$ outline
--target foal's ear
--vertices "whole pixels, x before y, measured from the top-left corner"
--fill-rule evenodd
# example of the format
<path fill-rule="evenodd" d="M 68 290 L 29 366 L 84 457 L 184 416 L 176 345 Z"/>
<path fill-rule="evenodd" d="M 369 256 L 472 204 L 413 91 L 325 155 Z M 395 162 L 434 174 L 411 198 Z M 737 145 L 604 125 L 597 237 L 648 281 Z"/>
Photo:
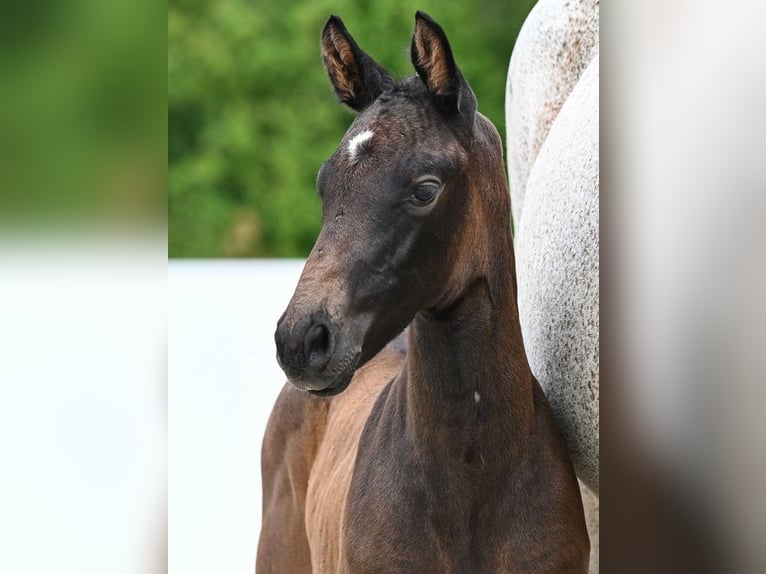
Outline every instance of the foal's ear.
<path fill-rule="evenodd" d="M 476 110 L 476 99 L 470 87 L 463 77 L 455 62 L 450 45 L 442 28 L 430 16 L 419 10 L 415 18 L 415 29 L 411 44 L 411 58 L 418 76 L 422 79 L 438 109 L 446 115 L 460 115 L 471 124 Z"/>
<path fill-rule="evenodd" d="M 360 111 L 370 104 L 387 88 L 393 86 L 393 80 L 384 69 L 359 47 L 347 30 L 339 17 L 333 15 L 328 20 L 322 33 L 321 44 L 323 61 L 333 87 L 340 100 L 355 111 Z"/>

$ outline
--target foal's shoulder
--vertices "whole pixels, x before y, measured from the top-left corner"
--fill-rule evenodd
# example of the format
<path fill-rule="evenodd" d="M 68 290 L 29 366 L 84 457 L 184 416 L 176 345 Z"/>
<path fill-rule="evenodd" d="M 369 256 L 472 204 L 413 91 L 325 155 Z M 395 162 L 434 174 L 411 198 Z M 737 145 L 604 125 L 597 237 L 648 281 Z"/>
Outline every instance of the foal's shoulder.
<path fill-rule="evenodd" d="M 286 381 L 275 403 L 267 424 L 262 447 L 262 462 L 265 469 L 272 458 L 277 467 L 277 462 L 285 456 L 286 451 L 296 451 L 299 459 L 310 458 L 316 450 L 318 442 L 323 434 L 329 407 L 329 400 L 312 396 L 307 392 L 299 389 Z"/>
<path fill-rule="evenodd" d="M 406 338 L 401 334 L 391 342 L 372 359 L 358 370 L 347 390 L 339 395 L 328 397 L 318 397 L 296 387 L 288 381 L 281 390 L 272 410 L 264 437 L 262 456 L 264 460 L 268 457 L 284 457 L 285 447 L 295 449 L 308 456 L 313 456 L 326 432 L 329 420 L 359 418 L 370 409 L 375 399 L 381 390 L 391 379 L 401 367 L 406 356 Z"/>

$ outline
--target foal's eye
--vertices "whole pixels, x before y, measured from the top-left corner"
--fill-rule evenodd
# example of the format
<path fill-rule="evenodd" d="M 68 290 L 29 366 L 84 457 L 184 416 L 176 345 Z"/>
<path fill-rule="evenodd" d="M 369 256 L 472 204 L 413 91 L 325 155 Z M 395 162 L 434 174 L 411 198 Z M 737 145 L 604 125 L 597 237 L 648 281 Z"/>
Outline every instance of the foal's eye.
<path fill-rule="evenodd" d="M 417 205 L 427 205 L 435 198 L 439 190 L 439 186 L 436 182 L 428 181 L 418 185 L 413 194 L 411 200 Z"/>

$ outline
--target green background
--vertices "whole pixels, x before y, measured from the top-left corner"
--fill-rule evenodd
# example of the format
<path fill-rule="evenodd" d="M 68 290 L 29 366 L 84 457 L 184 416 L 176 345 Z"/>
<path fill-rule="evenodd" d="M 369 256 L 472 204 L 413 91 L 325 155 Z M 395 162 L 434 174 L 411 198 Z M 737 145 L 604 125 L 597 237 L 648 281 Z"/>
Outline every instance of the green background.
<path fill-rule="evenodd" d="M 242 0 L 188 0 L 170 2 L 168 13 L 168 161 L 169 165 L 168 232 L 169 257 L 303 257 L 308 253 L 320 228 L 321 206 L 314 187 L 317 168 L 333 151 L 354 116 L 337 102 L 321 65 L 319 35 L 330 13 L 339 15 L 359 44 L 397 78 L 413 74 L 408 50 L 416 9 L 426 11 L 445 28 L 459 66 L 477 95 L 480 109 L 504 133 L 504 92 L 507 67 L 516 35 L 534 1 L 494 2 L 367 2 L 350 0 L 302 3 Z"/>
<path fill-rule="evenodd" d="M 101 229 L 130 232 L 157 228 L 166 224 L 167 170 L 166 12 L 164 4 L 151 0 L 26 0 L 22 2 L 0 2 L 0 234 L 75 233 Z"/>

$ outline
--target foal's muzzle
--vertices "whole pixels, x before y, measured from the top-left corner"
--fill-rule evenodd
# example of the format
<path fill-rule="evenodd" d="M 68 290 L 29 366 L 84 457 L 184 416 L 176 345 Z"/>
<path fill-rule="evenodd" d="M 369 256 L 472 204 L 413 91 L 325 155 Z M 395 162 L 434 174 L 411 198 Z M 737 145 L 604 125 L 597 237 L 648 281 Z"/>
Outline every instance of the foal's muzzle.
<path fill-rule="evenodd" d="M 320 312 L 289 325 L 284 315 L 280 318 L 275 335 L 278 362 L 292 383 L 300 388 L 326 395 L 334 394 L 344 389 L 350 380 L 357 365 L 359 352 L 343 344 L 340 331 L 325 314 Z"/>

